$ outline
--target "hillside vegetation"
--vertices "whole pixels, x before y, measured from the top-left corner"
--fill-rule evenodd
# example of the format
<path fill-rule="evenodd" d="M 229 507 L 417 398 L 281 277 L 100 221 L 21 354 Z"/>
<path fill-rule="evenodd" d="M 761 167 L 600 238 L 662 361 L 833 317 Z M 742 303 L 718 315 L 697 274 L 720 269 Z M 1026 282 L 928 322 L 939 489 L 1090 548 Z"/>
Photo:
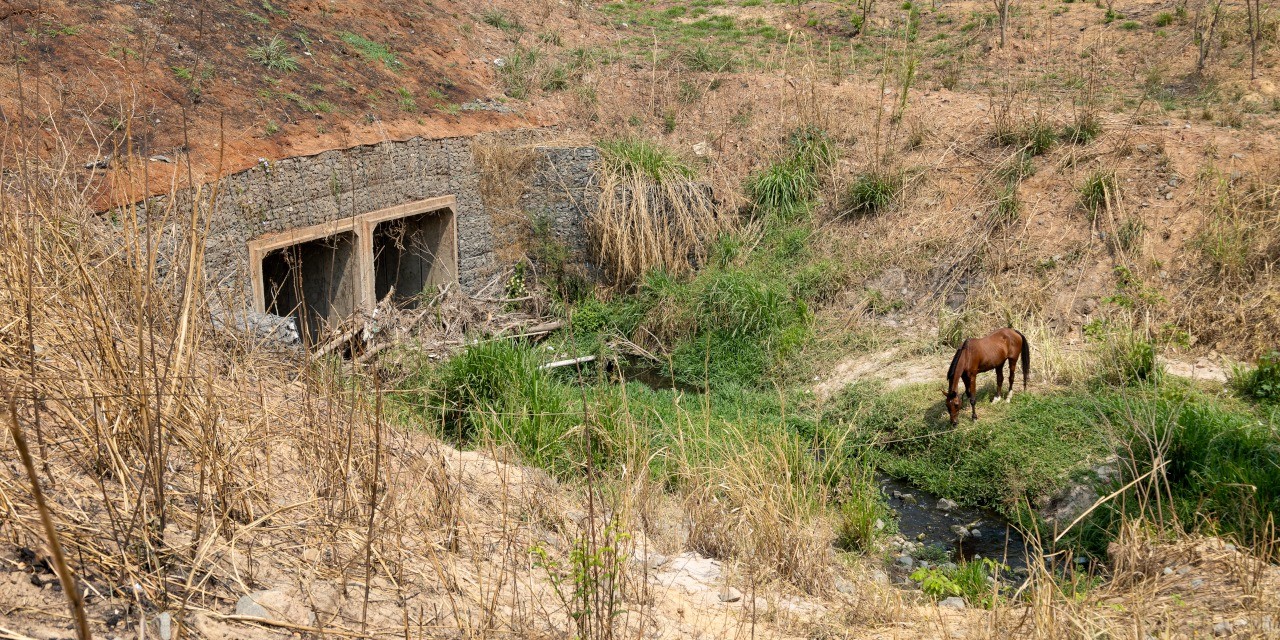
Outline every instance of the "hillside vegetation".
<path fill-rule="evenodd" d="M 1280 182 L 1276 72 L 1280 17 L 1273 6 L 1207 2 L 786 3 L 756 0 L 583 3 L 255 2 L 9 2 L 0 4 L 0 22 L 13 37 L 0 90 L 0 393 L 4 400 L 0 487 L 0 637 L 554 637 L 559 638 L 1272 637 L 1280 623 L 1275 516 L 1280 507 Z M 361 355 L 308 354 L 214 327 L 207 317 L 199 210 L 160 275 L 150 244 L 119 241 L 112 230 L 138 224 L 135 209 L 105 204 L 275 157 L 413 135 L 440 136 L 554 121 L 566 139 L 599 145 L 604 194 L 587 223 L 594 272 L 585 274 L 545 220 L 514 209 L 508 269 L 492 278 L 484 298 L 427 290 L 427 312 L 384 316 L 386 342 Z M 990 404 L 992 373 L 980 379 L 978 421 L 944 419 L 942 372 L 958 344 L 1000 326 L 1017 326 L 1032 342 L 1032 376 L 1007 403 Z M 913 513 L 967 510 L 980 520 L 949 520 L 958 541 L 1017 527 L 1027 547 L 980 559 L 908 531 Z M 514 337 L 494 328 L 508 313 L 559 321 L 554 334 Z M 478 149 L 482 182 L 501 177 L 513 148 Z M 883 476 L 897 478 L 928 499 L 881 490 Z"/>

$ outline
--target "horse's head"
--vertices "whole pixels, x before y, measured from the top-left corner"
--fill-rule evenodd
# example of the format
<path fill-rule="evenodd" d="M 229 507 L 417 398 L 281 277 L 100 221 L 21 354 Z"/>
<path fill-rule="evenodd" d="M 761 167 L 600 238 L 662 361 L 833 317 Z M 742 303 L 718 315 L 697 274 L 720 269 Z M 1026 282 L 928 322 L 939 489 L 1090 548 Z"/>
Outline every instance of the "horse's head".
<path fill-rule="evenodd" d="M 958 420 L 958 415 L 963 405 L 963 400 L 961 395 L 956 391 L 944 391 L 945 402 L 948 413 L 949 421 L 952 426 L 956 425 Z"/>

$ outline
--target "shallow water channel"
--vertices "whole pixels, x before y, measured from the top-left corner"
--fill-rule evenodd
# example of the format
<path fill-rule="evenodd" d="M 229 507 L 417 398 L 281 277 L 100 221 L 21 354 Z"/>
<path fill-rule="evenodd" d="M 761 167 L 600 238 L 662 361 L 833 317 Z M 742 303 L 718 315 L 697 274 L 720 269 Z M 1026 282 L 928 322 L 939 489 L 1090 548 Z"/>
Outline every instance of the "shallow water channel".
<path fill-rule="evenodd" d="M 1025 567 L 1025 540 L 1007 519 L 992 510 L 959 506 L 948 510 L 938 509 L 939 498 L 905 481 L 886 476 L 878 476 L 878 482 L 896 516 L 899 533 L 907 540 L 948 549 L 953 561 L 970 560 L 978 556 L 999 561 L 1015 570 Z M 963 528 L 968 534 L 961 536 L 955 528 Z"/>

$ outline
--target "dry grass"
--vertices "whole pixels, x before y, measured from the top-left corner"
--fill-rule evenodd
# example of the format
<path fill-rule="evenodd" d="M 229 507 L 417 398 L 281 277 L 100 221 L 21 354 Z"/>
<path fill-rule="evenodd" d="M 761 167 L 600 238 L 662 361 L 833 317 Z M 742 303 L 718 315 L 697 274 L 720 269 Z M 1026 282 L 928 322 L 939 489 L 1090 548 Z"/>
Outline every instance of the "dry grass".
<path fill-rule="evenodd" d="M 616 285 L 627 288 L 651 270 L 660 269 L 675 275 L 687 274 L 706 261 L 708 243 L 726 226 L 708 190 L 693 181 L 672 176 L 660 181 L 640 172 L 608 171 L 600 179 L 600 198 L 588 225 L 594 254 Z"/>

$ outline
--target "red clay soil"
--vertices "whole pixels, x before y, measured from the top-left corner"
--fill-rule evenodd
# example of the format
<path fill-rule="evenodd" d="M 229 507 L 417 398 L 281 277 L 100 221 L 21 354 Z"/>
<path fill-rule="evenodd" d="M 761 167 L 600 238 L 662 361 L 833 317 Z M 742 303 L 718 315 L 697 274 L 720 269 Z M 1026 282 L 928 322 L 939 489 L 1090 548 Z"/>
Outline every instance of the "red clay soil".
<path fill-rule="evenodd" d="M 536 110 L 512 111 L 493 98 L 493 62 L 475 36 L 458 28 L 465 20 L 448 11 L 456 6 L 412 0 L 191 0 L 138 0 L 132 3 L 103 0 L 0 0 L 0 77 L 0 116 L 6 153 L 38 151 L 48 159 L 66 154 L 94 202 L 102 207 L 170 189 L 187 181 L 187 159 L 195 182 L 247 168 L 260 161 L 417 136 L 444 137 L 547 124 L 550 119 Z M 278 37 L 282 53 L 296 62 L 296 70 L 272 69 L 251 57 L 251 51 Z M 110 156 L 101 168 L 78 168 Z M 389 55 L 378 57 L 378 45 Z"/>

